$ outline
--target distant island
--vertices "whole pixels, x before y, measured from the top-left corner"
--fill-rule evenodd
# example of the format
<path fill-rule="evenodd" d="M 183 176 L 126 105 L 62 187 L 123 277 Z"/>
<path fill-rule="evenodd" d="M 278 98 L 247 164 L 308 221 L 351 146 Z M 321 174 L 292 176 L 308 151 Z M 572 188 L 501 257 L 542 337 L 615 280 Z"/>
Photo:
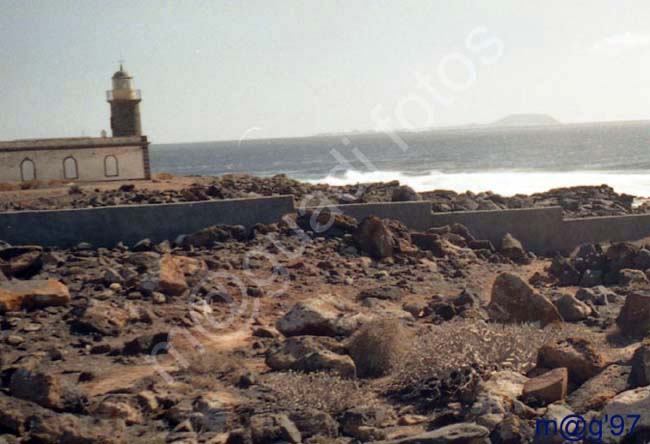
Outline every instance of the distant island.
<path fill-rule="evenodd" d="M 511 114 L 488 125 L 491 127 L 513 127 L 536 126 L 561 125 L 561 123 L 550 115 L 544 114 Z"/>
<path fill-rule="evenodd" d="M 464 130 L 499 128 L 509 128 L 526 127 L 562 125 L 562 123 L 551 116 L 546 114 L 524 113 L 519 114 L 512 114 L 502 118 L 494 122 L 485 124 L 479 123 L 472 123 L 461 125 L 442 126 L 427 128 L 405 129 L 400 129 L 395 131 L 407 133 L 422 133 L 435 131 Z M 353 130 L 345 132 L 328 132 L 316 134 L 310 137 L 353 136 L 375 134 L 379 131 L 367 130 Z"/>

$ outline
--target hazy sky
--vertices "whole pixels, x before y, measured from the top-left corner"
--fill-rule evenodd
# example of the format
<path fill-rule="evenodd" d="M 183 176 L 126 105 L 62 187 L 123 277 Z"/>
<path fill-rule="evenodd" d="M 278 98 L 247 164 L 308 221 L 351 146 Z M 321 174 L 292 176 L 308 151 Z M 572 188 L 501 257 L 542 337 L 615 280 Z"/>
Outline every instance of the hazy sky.
<path fill-rule="evenodd" d="M 155 142 L 168 142 L 310 135 L 315 133 L 377 128 L 379 123 L 394 127 L 436 126 L 490 122 L 511 113 L 547 113 L 564 122 L 650 118 L 650 2 L 646 0 L 436 0 L 208 1 L 0 0 L 0 139 L 94 135 L 110 127 L 105 91 L 121 57 L 143 94 L 142 111 L 144 132 Z"/>

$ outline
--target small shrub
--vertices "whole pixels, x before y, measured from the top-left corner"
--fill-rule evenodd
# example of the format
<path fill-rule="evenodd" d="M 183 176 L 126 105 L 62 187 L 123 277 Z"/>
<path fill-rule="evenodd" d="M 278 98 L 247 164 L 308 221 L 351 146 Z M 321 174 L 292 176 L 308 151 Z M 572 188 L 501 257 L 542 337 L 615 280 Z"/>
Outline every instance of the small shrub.
<path fill-rule="evenodd" d="M 372 321 L 362 327 L 351 339 L 348 345 L 349 353 L 357 367 L 357 372 L 360 377 L 379 377 L 390 373 L 392 369 L 396 367 L 400 360 L 406 355 L 409 344 L 410 335 L 399 319 L 382 319 L 380 320 Z"/>
<path fill-rule="evenodd" d="M 584 337 L 584 328 L 570 324 L 559 326 L 548 326 L 542 329 L 532 324 L 504 324 L 461 319 L 430 326 L 429 331 L 418 334 L 409 347 L 409 353 L 403 358 L 388 384 L 387 392 L 390 396 L 405 400 L 412 399 L 429 409 L 458 398 L 483 376 L 493 370 L 511 370 L 524 373 L 535 366 L 538 351 L 541 346 L 550 341 L 575 335 L 577 329 Z M 604 338 L 594 334 L 590 339 L 596 343 L 604 344 Z"/>
<path fill-rule="evenodd" d="M 377 401 L 372 392 L 364 389 L 358 381 L 346 379 L 327 373 L 312 373 L 308 374 L 288 372 L 270 374 L 263 384 L 273 391 L 273 405 L 268 408 L 273 411 L 287 411 L 294 412 L 306 410 L 321 410 L 331 415 L 336 416 L 353 407 L 364 405 L 373 405 Z"/>

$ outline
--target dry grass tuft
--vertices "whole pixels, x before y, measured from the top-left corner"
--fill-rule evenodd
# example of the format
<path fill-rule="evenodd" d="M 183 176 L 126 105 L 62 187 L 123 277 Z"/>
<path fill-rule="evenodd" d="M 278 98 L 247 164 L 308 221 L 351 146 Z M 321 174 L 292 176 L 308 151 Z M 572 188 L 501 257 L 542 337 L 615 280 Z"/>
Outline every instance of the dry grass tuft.
<path fill-rule="evenodd" d="M 348 350 L 357 367 L 357 372 L 360 377 L 380 377 L 390 373 L 407 353 L 410 346 L 411 335 L 399 319 L 383 319 L 370 322 L 362 327 L 350 340 L 348 344 Z"/>
<path fill-rule="evenodd" d="M 438 395 L 442 401 L 449 401 L 445 397 L 464 384 L 469 384 L 471 379 L 476 380 L 484 371 L 499 370 L 511 370 L 524 373 L 535 366 L 538 349 L 544 344 L 550 341 L 575 335 L 585 337 L 585 329 L 575 325 L 568 324 L 561 326 L 550 325 L 543 329 L 531 324 L 508 324 L 488 323 L 481 321 L 459 319 L 439 325 L 432 325 L 426 333 L 419 334 L 410 346 L 408 354 L 400 363 L 400 367 L 395 370 L 388 387 L 388 393 L 408 393 L 412 396 L 420 396 L 423 391 L 429 394 L 435 392 L 429 400 L 430 404 L 435 403 Z M 588 333 L 588 339 L 596 343 L 605 344 L 602 336 Z"/>
<path fill-rule="evenodd" d="M 372 405 L 377 402 L 372 392 L 363 388 L 358 381 L 346 379 L 327 373 L 312 373 L 308 374 L 289 372 L 269 374 L 264 384 L 274 392 L 274 401 L 273 410 L 282 411 L 321 410 L 335 417 L 350 408 L 365 405 Z"/>

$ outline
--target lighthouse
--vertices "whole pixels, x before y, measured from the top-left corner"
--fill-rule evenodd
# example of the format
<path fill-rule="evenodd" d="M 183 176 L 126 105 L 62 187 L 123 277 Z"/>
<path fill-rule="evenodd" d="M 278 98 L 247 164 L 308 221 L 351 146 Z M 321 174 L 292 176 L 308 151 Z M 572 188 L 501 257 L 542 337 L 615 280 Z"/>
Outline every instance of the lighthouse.
<path fill-rule="evenodd" d="M 107 92 L 107 100 L 110 104 L 111 108 L 111 127 L 113 137 L 119 137 L 138 136 L 142 135 L 141 119 L 139 105 L 141 101 L 141 94 L 140 90 L 133 89 L 132 81 L 133 77 L 120 65 L 119 71 L 115 72 L 112 78 L 112 83 L 113 89 Z"/>

